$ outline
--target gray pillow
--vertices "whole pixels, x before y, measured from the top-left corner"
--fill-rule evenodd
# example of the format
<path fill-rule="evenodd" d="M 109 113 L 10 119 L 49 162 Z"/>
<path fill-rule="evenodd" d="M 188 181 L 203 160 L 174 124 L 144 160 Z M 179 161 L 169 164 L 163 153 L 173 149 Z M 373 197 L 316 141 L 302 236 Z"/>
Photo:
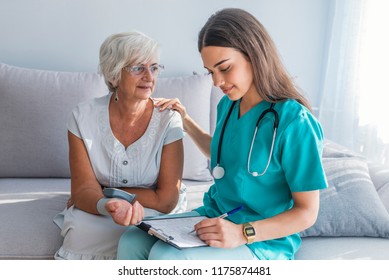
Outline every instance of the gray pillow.
<path fill-rule="evenodd" d="M 328 188 L 320 191 L 320 209 L 316 223 L 311 227 L 301 233 L 301 237 L 314 236 L 350 236 L 389 237 L 389 215 L 379 197 L 369 175 L 369 170 L 366 162 L 360 157 L 341 152 L 336 153 L 333 151 L 324 151 L 323 163 L 329 186 Z"/>
<path fill-rule="evenodd" d="M 367 165 L 369 166 L 369 170 L 372 181 L 383 204 L 389 213 L 389 167 L 386 166 L 382 164 L 370 163 Z"/>
<path fill-rule="evenodd" d="M 337 158 L 350 157 L 354 157 L 362 159 L 364 159 L 362 156 L 337 143 L 327 139 L 324 140 L 323 149 L 323 153 L 322 157 L 325 158 Z"/>

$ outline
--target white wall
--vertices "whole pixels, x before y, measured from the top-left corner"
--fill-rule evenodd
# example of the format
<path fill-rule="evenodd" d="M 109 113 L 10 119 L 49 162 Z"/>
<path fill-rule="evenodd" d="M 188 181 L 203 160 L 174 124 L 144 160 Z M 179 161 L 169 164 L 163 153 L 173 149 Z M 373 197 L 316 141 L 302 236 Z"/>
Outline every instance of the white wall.
<path fill-rule="evenodd" d="M 239 7 L 247 10 L 256 16 L 267 28 L 279 49 L 288 70 L 309 98 L 314 107 L 318 104 L 323 63 L 326 52 L 326 43 L 328 20 L 331 14 L 331 0 L 205 0 L 43 0 L 0 0 L 0 62 L 24 67 L 62 71 L 97 71 L 98 51 L 101 43 L 110 34 L 133 29 L 141 31 L 158 40 L 162 48 L 161 61 L 165 66 L 164 76 L 189 75 L 194 71 L 204 73 L 200 57 L 197 51 L 197 34 L 208 17 L 216 10 L 226 7 Z"/>

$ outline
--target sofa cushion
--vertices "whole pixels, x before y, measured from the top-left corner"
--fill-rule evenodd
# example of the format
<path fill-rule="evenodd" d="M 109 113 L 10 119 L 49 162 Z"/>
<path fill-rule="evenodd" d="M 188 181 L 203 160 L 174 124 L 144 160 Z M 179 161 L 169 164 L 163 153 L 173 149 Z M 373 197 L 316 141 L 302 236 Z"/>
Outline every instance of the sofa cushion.
<path fill-rule="evenodd" d="M 302 244 L 295 256 L 295 260 L 387 260 L 389 259 L 389 241 L 383 238 L 357 237 L 308 237 L 303 239 Z"/>
<path fill-rule="evenodd" d="M 178 98 L 186 108 L 188 113 L 206 132 L 210 132 L 210 105 L 212 84 L 211 79 L 208 75 L 192 75 L 190 76 L 180 77 L 160 78 L 158 79 L 153 97 Z M 208 168 L 208 160 L 197 147 L 187 134 L 184 138 L 184 167 L 183 178 L 185 179 L 201 181 L 209 181 L 213 179 Z"/>
<path fill-rule="evenodd" d="M 210 187 L 213 183 L 213 181 L 209 181 L 205 182 L 205 181 L 184 180 L 183 182 L 187 188 L 186 193 L 187 191 L 187 211 L 190 211 L 199 207 L 203 205 L 203 201 L 204 193 L 208 191 Z"/>
<path fill-rule="evenodd" d="M 320 207 L 318 217 L 316 223 L 310 228 L 300 233 L 302 237 L 311 236 L 358 236 L 381 237 L 389 238 L 389 215 L 379 197 L 369 175 L 369 170 L 366 161 L 359 156 L 355 156 L 351 153 L 340 150 L 329 142 L 325 142 L 323 154 L 323 164 L 326 174 L 329 186 L 327 189 L 321 190 L 320 195 Z"/>
<path fill-rule="evenodd" d="M 61 245 L 63 240 L 60 234 L 60 230 L 53 222 L 54 216 L 65 208 L 66 202 L 69 196 L 70 184 L 70 179 L 46 179 L 34 178 L 30 179 L 24 178 L 20 179 L 4 178 L 0 178 L 0 259 L 52 259 L 55 252 Z"/>
<path fill-rule="evenodd" d="M 2 149 L 0 156 L 0 177 L 69 177 L 67 133 L 66 124 L 73 108 L 82 101 L 107 94 L 108 90 L 101 75 L 94 73 L 60 72 L 21 68 L 0 63 L 0 132 L 0 145 Z M 210 77 L 202 75 L 173 78 L 160 78 L 157 82 L 154 96 L 171 98 L 178 97 L 187 108 L 189 114 L 208 132 L 210 125 L 210 97 L 212 83 Z M 184 179 L 208 181 L 212 179 L 208 167 L 208 161 L 197 148 L 189 137 L 184 137 Z"/>
<path fill-rule="evenodd" d="M 66 123 L 74 106 L 85 99 L 103 95 L 107 93 L 107 88 L 102 78 L 94 73 L 81 73 L 59 72 L 29 69 L 10 66 L 5 64 L 0 64 L 0 145 L 2 149 L 0 155 L 0 177 L 69 177 L 67 133 Z"/>

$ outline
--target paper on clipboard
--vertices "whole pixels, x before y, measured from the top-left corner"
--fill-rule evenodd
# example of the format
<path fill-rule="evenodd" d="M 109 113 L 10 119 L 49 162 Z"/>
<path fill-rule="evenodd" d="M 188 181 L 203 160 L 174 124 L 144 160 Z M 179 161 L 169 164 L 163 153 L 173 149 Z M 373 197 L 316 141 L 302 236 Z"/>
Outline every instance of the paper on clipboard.
<path fill-rule="evenodd" d="M 190 233 L 193 229 L 195 224 L 206 218 L 205 216 L 192 216 L 190 217 L 164 218 L 158 219 L 158 218 L 145 221 L 138 225 L 139 228 L 169 244 L 179 249 L 186 248 L 198 247 L 203 246 L 209 246 L 197 236 L 195 232 Z"/>

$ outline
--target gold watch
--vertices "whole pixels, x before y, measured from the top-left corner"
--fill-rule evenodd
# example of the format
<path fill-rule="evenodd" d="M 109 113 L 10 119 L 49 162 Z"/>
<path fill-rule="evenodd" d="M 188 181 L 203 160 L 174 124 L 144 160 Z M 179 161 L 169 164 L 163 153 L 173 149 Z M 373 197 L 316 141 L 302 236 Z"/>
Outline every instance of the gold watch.
<path fill-rule="evenodd" d="M 254 242 L 256 233 L 254 227 L 249 223 L 244 223 L 243 226 L 243 233 L 247 240 L 247 244 L 250 244 Z"/>

